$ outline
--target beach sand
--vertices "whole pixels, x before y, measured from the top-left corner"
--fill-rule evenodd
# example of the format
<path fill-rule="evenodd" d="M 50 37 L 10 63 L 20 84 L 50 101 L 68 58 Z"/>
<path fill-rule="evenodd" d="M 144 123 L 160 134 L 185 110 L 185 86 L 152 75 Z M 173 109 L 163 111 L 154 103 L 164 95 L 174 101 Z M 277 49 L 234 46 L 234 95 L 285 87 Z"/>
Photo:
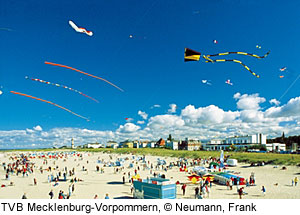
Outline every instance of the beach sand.
<path fill-rule="evenodd" d="M 59 166 L 58 170 L 51 170 L 54 175 L 58 171 L 62 171 L 66 166 L 70 170 L 75 167 L 75 176 L 72 177 L 68 176 L 67 179 L 77 177 L 84 181 L 75 183 L 75 190 L 70 199 L 92 199 L 96 194 L 100 198 L 104 198 L 107 192 L 110 198 L 114 198 L 118 199 L 125 198 L 132 198 L 127 174 L 130 170 L 132 177 L 134 174 L 134 170 L 137 166 L 135 161 L 134 168 L 127 168 L 132 161 L 132 155 L 127 155 L 96 153 L 90 153 L 80 152 L 83 156 L 82 159 L 76 156 L 69 156 L 65 159 L 48 159 L 48 165 L 43 165 L 43 159 L 31 159 L 35 164 L 34 172 L 28 176 L 23 177 L 21 173 L 18 177 L 16 174 L 11 175 L 9 180 L 5 179 L 5 171 L 1 165 L 0 172 L 0 185 L 8 185 L 13 180 L 14 186 L 0 187 L 0 199 L 20 199 L 25 192 L 28 199 L 48 199 L 51 188 L 54 193 L 54 198 L 58 198 L 58 193 L 61 189 L 67 194 L 70 182 L 60 182 L 55 188 L 52 183 L 47 182 L 50 172 L 44 171 L 42 175 L 39 169 L 42 165 L 44 170 L 49 166 L 54 167 Z M 248 164 L 240 164 L 236 167 L 229 167 L 229 170 L 236 172 L 241 176 L 248 179 L 253 171 L 255 174 L 256 186 L 245 187 L 244 191 L 249 194 L 243 196 L 244 199 L 300 199 L 300 185 L 292 186 L 292 181 L 296 176 L 300 179 L 300 168 L 295 166 L 286 166 L 288 170 L 282 170 L 282 165 L 274 169 L 274 165 L 268 165 L 257 167 L 252 167 Z M 165 174 L 166 178 L 183 183 L 187 183 L 186 195 L 182 196 L 181 185 L 177 185 L 177 198 L 194 198 L 194 190 L 197 185 L 191 184 L 186 177 L 190 174 L 185 172 L 179 172 L 179 167 L 174 167 L 166 172 L 162 170 L 154 170 L 155 172 Z M 225 185 L 213 184 L 209 198 L 212 199 L 239 199 L 235 186 L 229 191 Z M 102 167 L 102 164 L 97 163 L 98 158 L 108 161 L 111 155 L 114 162 L 119 158 L 129 158 L 124 164 L 125 169 L 120 173 L 114 173 L 114 167 L 104 167 L 104 173 L 96 172 L 96 165 Z M 142 163 L 138 162 L 140 169 L 137 173 L 143 178 L 152 177 L 149 170 L 143 170 Z M 11 155 L 20 153 L 4 152 L 0 157 L 1 164 L 4 162 L 7 164 L 12 161 L 8 159 Z M 155 166 L 158 157 L 147 155 L 145 161 L 150 161 Z M 177 158 L 169 157 L 159 157 L 167 161 L 167 163 L 178 160 Z M 126 184 L 122 184 L 122 178 L 125 171 Z M 261 189 L 264 185 L 267 193 L 263 195 Z M 37 178 L 37 185 L 33 186 L 33 178 Z M 83 165 L 88 171 L 82 170 Z"/>

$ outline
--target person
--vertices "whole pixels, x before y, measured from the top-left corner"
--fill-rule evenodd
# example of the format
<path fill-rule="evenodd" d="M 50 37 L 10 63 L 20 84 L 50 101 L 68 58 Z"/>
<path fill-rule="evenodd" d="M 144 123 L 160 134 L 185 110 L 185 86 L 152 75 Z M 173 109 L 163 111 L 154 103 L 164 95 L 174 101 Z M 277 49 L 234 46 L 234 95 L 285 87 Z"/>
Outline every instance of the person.
<path fill-rule="evenodd" d="M 238 189 L 239 198 L 242 199 L 243 191 L 243 187 L 240 187 L 242 188 Z"/>
<path fill-rule="evenodd" d="M 263 193 L 264 196 L 266 192 L 266 191 L 265 187 L 263 185 L 261 190 Z"/>
<path fill-rule="evenodd" d="M 27 199 L 26 193 L 24 193 L 22 197 L 22 199 Z"/>
<path fill-rule="evenodd" d="M 200 191 L 199 187 L 196 187 L 195 190 L 195 199 L 197 199 L 199 194 L 199 189 Z"/>
<path fill-rule="evenodd" d="M 94 199 L 98 199 L 98 195 L 96 194 L 94 197 Z"/>
<path fill-rule="evenodd" d="M 184 197 L 186 190 L 186 186 L 188 185 L 184 184 L 183 184 L 181 188 L 183 191 L 183 195 Z"/>
<path fill-rule="evenodd" d="M 109 195 L 110 194 L 106 193 L 105 199 L 109 199 Z"/>
<path fill-rule="evenodd" d="M 123 174 L 123 184 L 125 184 L 125 176 Z"/>
<path fill-rule="evenodd" d="M 53 199 L 54 195 L 53 191 L 52 189 L 49 193 L 50 199 Z"/>
<path fill-rule="evenodd" d="M 206 185 L 205 187 L 206 187 L 207 196 L 208 198 L 210 193 L 211 189 L 210 191 L 210 186 Z"/>
<path fill-rule="evenodd" d="M 132 183 L 130 187 L 131 191 L 131 195 L 133 193 L 134 189 L 134 187 Z"/>
<path fill-rule="evenodd" d="M 294 186 L 294 179 L 292 179 L 292 186 Z"/>
<path fill-rule="evenodd" d="M 296 187 L 298 182 L 298 177 L 295 177 L 294 181 L 295 185 Z"/>
<path fill-rule="evenodd" d="M 34 178 L 34 183 L 35 187 L 37 184 L 37 180 L 38 179 Z"/>

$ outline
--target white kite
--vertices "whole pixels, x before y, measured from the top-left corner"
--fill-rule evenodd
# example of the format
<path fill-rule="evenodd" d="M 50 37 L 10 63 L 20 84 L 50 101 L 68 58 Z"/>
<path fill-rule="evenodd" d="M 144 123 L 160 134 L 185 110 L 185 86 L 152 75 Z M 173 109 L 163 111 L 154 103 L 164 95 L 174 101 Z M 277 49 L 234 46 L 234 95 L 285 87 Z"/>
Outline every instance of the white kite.
<path fill-rule="evenodd" d="M 231 79 L 229 79 L 225 81 L 225 83 L 232 86 L 234 84 L 229 80 Z"/>
<path fill-rule="evenodd" d="M 69 21 L 70 26 L 77 32 L 82 33 L 84 33 L 90 36 L 94 35 L 93 34 L 93 32 L 92 31 L 88 31 L 84 28 L 78 27 L 76 25 L 73 21 Z"/>

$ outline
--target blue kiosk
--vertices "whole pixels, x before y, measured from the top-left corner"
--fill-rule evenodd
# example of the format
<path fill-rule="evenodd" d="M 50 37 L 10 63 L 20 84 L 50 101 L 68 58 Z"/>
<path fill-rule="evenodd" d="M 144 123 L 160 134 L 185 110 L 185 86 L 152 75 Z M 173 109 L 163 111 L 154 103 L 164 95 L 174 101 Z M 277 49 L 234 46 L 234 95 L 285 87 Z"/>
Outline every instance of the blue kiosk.
<path fill-rule="evenodd" d="M 133 197 L 139 199 L 176 199 L 176 184 L 168 179 L 158 178 L 151 178 L 149 179 L 142 179 L 134 180 L 133 182 L 134 190 Z"/>

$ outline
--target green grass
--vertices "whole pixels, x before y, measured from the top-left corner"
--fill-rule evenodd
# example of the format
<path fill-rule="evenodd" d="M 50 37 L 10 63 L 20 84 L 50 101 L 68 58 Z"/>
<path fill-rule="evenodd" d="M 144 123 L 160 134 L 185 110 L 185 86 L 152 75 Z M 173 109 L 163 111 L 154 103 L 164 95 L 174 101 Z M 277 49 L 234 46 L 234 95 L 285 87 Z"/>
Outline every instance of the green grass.
<path fill-rule="evenodd" d="M 78 151 L 101 152 L 112 153 L 127 154 L 131 153 L 135 154 L 146 155 L 152 155 L 166 157 L 175 157 L 196 158 L 200 158 L 219 157 L 221 152 L 215 151 L 191 151 L 179 150 L 179 151 L 164 149 L 155 149 L 147 148 L 139 149 L 121 148 L 119 149 L 81 149 Z M 239 162 L 252 163 L 263 161 L 267 163 L 278 165 L 282 164 L 283 165 L 296 165 L 300 164 L 300 155 L 294 154 L 286 154 L 264 153 L 257 153 L 235 152 L 225 152 L 225 155 L 230 155 L 230 157 L 238 160 Z"/>
<path fill-rule="evenodd" d="M 200 158 L 219 157 L 221 152 L 215 151 L 193 151 L 177 150 L 179 151 L 165 149 L 151 148 L 134 149 L 126 148 L 115 149 L 105 148 L 99 149 L 76 149 L 76 151 L 85 152 L 101 152 L 108 153 L 129 154 L 150 155 L 166 157 L 173 157 L 196 158 Z M 272 164 L 277 165 L 300 165 L 300 155 L 294 154 L 285 154 L 263 153 L 256 153 L 234 152 L 225 152 L 225 155 L 230 155 L 230 157 L 236 159 L 240 162 L 250 163 L 254 163 L 262 161 Z M 36 149 L 37 150 L 30 149 L 25 150 L 8 150 L 11 151 L 34 151 L 39 152 L 56 151 L 61 151 L 61 149 Z M 62 149 L 64 151 L 68 150 L 71 151 L 75 151 L 72 149 Z"/>

